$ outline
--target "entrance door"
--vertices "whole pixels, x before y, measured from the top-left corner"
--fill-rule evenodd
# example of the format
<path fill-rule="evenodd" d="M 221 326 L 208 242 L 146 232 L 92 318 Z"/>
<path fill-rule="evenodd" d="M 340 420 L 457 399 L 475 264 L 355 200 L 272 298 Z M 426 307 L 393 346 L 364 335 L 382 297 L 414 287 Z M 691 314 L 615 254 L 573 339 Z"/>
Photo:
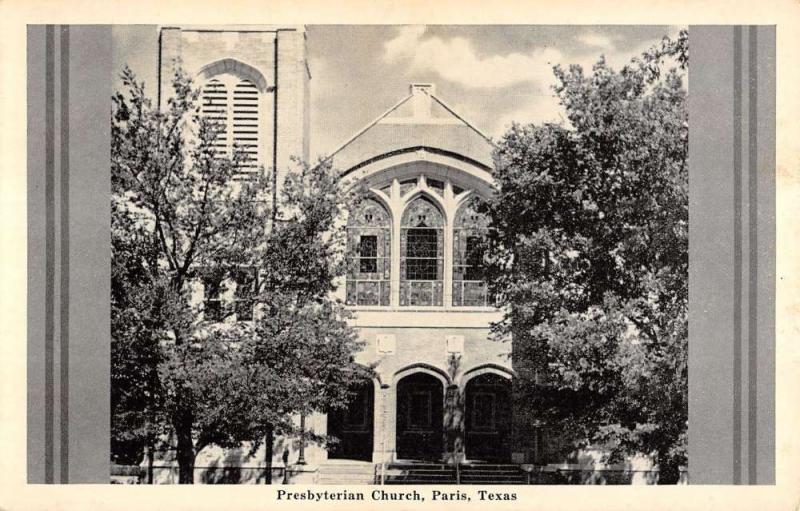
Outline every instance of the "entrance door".
<path fill-rule="evenodd" d="M 351 388 L 351 398 L 346 408 L 341 410 L 337 410 L 328 414 L 328 435 L 333 437 L 339 441 L 330 445 L 328 455 L 329 459 L 346 459 L 371 461 L 373 452 L 374 387 L 372 381 L 365 381 Z"/>
<path fill-rule="evenodd" d="M 465 452 L 467 460 L 476 460 L 499 463 L 510 462 L 511 399 L 511 381 L 496 374 L 486 374 L 471 379 L 466 385 L 465 422 Z"/>
<path fill-rule="evenodd" d="M 423 373 L 416 373 L 399 380 L 397 387 L 397 419 L 396 424 L 397 440 L 397 459 L 438 461 L 442 459 L 443 453 L 443 387 L 440 381 L 436 377 Z"/>

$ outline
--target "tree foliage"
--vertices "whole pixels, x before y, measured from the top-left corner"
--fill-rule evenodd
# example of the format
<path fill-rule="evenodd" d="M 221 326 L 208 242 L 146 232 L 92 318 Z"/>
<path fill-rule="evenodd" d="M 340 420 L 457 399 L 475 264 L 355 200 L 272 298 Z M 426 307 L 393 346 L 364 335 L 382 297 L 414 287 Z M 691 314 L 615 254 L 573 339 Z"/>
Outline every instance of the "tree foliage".
<path fill-rule="evenodd" d="M 661 482 L 675 482 L 678 466 L 685 465 L 687 407 L 688 197 L 687 151 L 688 131 L 684 78 L 688 60 L 686 31 L 675 41 L 667 40 L 616 72 L 601 57 L 588 75 L 580 66 L 555 67 L 556 90 L 570 125 L 514 125 L 498 144 L 496 179 L 498 191 L 489 207 L 498 251 L 495 282 L 507 311 L 504 320 L 494 327 L 498 336 L 514 339 L 514 355 L 530 424 L 563 432 L 569 449 L 590 444 L 605 446 L 612 461 L 632 453 L 655 454 L 661 469 Z M 669 61 L 678 63 L 665 71 Z"/>
<path fill-rule="evenodd" d="M 164 109 L 155 108 L 127 68 L 122 75 L 124 90 L 113 95 L 112 130 L 112 346 L 113 432 L 119 442 L 148 443 L 170 431 L 170 446 L 176 449 L 181 483 L 192 483 L 195 455 L 210 443 L 226 447 L 267 439 L 269 457 L 273 434 L 296 432 L 290 415 L 326 409 L 344 402 L 350 381 L 366 371 L 352 361 L 360 346 L 342 305 L 329 297 L 334 280 L 342 271 L 341 255 L 336 249 L 345 199 L 342 185 L 328 166 L 306 166 L 290 174 L 277 204 L 269 204 L 271 181 L 262 170 L 241 180 L 245 154 L 235 147 L 230 155 L 221 155 L 213 145 L 222 127 L 200 116 L 199 93 L 180 71 L 173 80 L 173 92 Z M 245 273 L 254 276 L 237 291 L 255 310 L 251 321 L 235 321 L 236 303 L 221 305 L 222 322 L 212 318 L 197 294 L 202 281 L 231 292 Z"/>

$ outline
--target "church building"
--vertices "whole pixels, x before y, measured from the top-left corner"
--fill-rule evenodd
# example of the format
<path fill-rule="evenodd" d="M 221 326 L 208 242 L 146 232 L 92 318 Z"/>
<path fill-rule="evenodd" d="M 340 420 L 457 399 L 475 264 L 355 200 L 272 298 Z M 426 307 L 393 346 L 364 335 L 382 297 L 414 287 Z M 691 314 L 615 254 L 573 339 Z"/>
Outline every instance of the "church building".
<path fill-rule="evenodd" d="M 337 293 L 354 313 L 354 324 L 366 346 L 356 359 L 365 365 L 377 363 L 375 381 L 354 382 L 354 398 L 342 412 L 298 418 L 305 430 L 337 438 L 328 448 L 288 439 L 275 449 L 274 466 L 287 468 L 286 481 L 312 483 L 372 483 L 380 470 L 395 475 L 403 466 L 502 465 L 533 463 L 537 455 L 535 443 L 515 425 L 512 401 L 513 374 L 510 343 L 490 339 L 490 324 L 503 316 L 491 297 L 482 268 L 487 221 L 477 207 L 492 191 L 493 144 L 489 138 L 450 107 L 431 83 L 412 83 L 403 97 L 357 133 L 341 133 L 342 145 L 327 158 L 349 182 L 363 184 L 370 194 L 347 224 L 348 272 Z M 183 66 L 202 90 L 202 114 L 221 120 L 227 128 L 219 137 L 220 149 L 239 144 L 252 156 L 252 168 L 265 167 L 279 187 L 293 157 L 309 161 L 309 90 L 314 84 L 306 53 L 306 33 L 302 27 L 235 27 L 162 27 L 159 44 L 159 102 L 164 107 L 175 65 Z M 231 457 L 211 449 L 197 458 L 198 471 L 213 462 L 224 465 Z M 235 459 L 240 466 L 264 466 L 262 453 Z M 220 299 L 207 289 L 205 303 Z"/>

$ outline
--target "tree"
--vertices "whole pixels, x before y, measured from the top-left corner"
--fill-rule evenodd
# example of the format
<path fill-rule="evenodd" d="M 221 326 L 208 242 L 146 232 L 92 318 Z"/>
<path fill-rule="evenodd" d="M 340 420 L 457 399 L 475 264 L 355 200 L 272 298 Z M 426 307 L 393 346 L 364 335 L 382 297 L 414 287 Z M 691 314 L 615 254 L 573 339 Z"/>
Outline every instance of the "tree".
<path fill-rule="evenodd" d="M 157 259 L 157 252 L 150 242 L 150 237 L 116 198 L 112 199 L 111 231 L 112 251 L 111 321 L 112 341 L 111 373 L 112 447 L 113 461 L 124 464 L 139 464 L 143 450 L 147 451 L 149 464 L 152 465 L 152 452 L 158 438 L 163 432 L 158 426 L 164 421 L 159 415 L 160 388 L 157 368 L 160 360 L 159 337 L 166 309 L 152 303 L 151 298 L 167 291 L 166 282 L 151 279 L 159 276 L 148 269 Z M 152 481 L 152 471 L 148 470 L 148 480 Z"/>
<path fill-rule="evenodd" d="M 557 94 L 571 125 L 515 126 L 500 140 L 495 177 L 499 189 L 489 205 L 496 247 L 495 285 L 507 311 L 503 321 L 493 327 L 498 337 L 513 338 L 519 397 L 527 404 L 525 422 L 565 433 L 569 450 L 590 444 L 605 446 L 610 460 L 618 460 L 627 453 L 655 454 L 660 468 L 660 483 L 677 481 L 678 467 L 686 464 L 687 380 L 688 229 L 687 116 L 683 72 L 688 65 L 687 34 L 684 30 L 677 41 L 667 40 L 616 72 L 601 57 L 588 76 L 580 66 L 554 67 Z M 667 59 L 677 60 L 677 66 L 663 72 Z"/>
<path fill-rule="evenodd" d="M 149 441 L 167 429 L 174 439 L 181 484 L 192 483 L 195 457 L 206 445 L 234 446 L 267 438 L 269 454 L 273 432 L 294 432 L 291 415 L 330 408 L 342 402 L 353 374 L 364 371 L 353 362 L 353 354 L 361 347 L 341 305 L 329 297 L 333 281 L 341 272 L 341 255 L 336 251 L 338 222 L 344 203 L 343 187 L 328 166 L 307 167 L 289 177 L 278 204 L 268 204 L 270 181 L 262 171 L 240 180 L 246 155 L 235 147 L 230 155 L 221 154 L 214 145 L 221 127 L 202 117 L 198 106 L 199 92 L 180 70 L 173 80 L 174 93 L 163 110 L 155 109 L 128 68 L 122 74 L 124 90 L 113 96 L 112 129 L 112 223 L 113 227 L 112 294 L 116 304 L 112 314 L 112 353 L 115 438 L 122 440 L 129 436 Z M 199 282 L 222 291 L 235 287 L 239 300 L 232 304 L 197 300 L 195 291 Z M 125 418 L 132 416 L 147 426 L 136 431 Z M 232 321 L 236 313 L 253 321 Z"/>

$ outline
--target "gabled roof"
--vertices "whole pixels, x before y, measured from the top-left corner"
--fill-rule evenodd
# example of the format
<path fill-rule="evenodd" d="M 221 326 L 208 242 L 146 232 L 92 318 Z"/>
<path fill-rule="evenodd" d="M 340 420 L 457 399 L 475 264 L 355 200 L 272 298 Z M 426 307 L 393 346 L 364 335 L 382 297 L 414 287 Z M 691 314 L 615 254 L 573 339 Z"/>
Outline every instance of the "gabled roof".
<path fill-rule="evenodd" d="M 385 155 L 406 151 L 424 149 L 447 154 L 474 163 L 488 171 L 493 167 L 492 154 L 495 147 L 491 139 L 457 113 L 435 94 L 435 86 L 431 84 L 411 84 L 409 94 L 346 141 L 327 158 L 345 174 L 351 170 Z"/>

